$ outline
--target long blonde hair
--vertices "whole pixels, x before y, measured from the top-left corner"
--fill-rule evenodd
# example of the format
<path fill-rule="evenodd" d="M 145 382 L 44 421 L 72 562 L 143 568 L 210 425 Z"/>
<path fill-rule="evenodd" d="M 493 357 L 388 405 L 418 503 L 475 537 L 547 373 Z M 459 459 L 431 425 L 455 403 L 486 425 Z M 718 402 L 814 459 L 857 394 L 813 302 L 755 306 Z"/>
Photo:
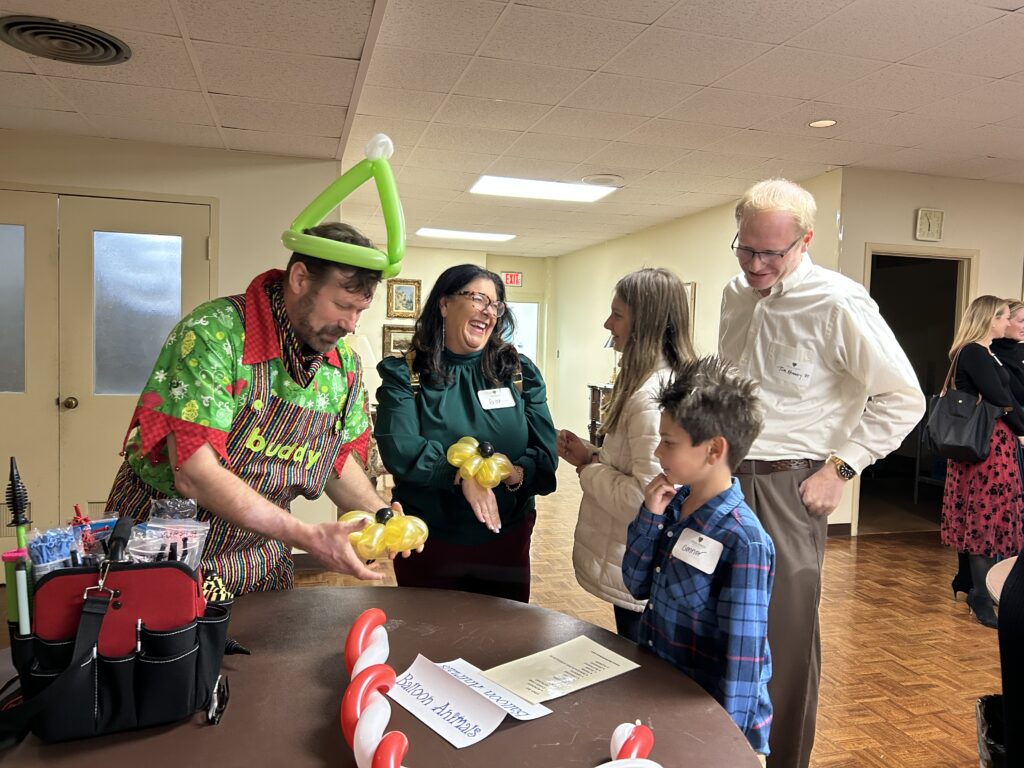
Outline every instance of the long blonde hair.
<path fill-rule="evenodd" d="M 1008 307 L 1009 301 L 992 295 L 982 295 L 972 301 L 965 312 L 956 331 L 948 356 L 953 359 L 958 351 L 968 344 L 978 342 L 985 339 L 990 332 L 992 322 L 1003 309 Z"/>
<path fill-rule="evenodd" d="M 657 368 L 660 359 L 664 359 L 675 375 L 684 363 L 696 358 L 690 338 L 690 319 L 685 285 L 679 277 L 669 270 L 661 268 L 645 268 L 628 274 L 619 280 L 615 288 L 616 297 L 630 308 L 631 318 L 630 333 L 623 350 L 620 371 L 613 388 L 606 414 L 602 419 L 602 432 L 607 433 L 615 429 L 628 399 L 638 390 Z"/>

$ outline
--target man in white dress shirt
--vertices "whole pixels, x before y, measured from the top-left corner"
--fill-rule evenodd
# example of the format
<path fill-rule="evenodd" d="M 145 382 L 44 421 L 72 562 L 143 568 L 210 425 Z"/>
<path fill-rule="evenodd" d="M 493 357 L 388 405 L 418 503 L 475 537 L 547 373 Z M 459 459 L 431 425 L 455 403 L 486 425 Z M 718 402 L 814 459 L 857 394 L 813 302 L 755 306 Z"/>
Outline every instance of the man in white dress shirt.
<path fill-rule="evenodd" d="M 742 271 L 724 289 L 719 340 L 720 355 L 736 364 L 742 374 L 760 382 L 766 425 L 737 473 L 747 501 L 773 539 L 777 550 L 777 574 L 770 606 L 768 632 L 774 670 L 769 690 L 774 710 L 768 764 L 771 768 L 807 768 L 812 752 L 820 675 L 818 608 L 828 515 L 838 506 L 847 481 L 898 447 L 924 414 L 925 402 L 911 364 L 866 289 L 838 273 L 813 264 L 808 253 L 816 209 L 812 194 L 784 179 L 771 179 L 752 186 L 735 208 L 738 230 L 732 246 Z"/>

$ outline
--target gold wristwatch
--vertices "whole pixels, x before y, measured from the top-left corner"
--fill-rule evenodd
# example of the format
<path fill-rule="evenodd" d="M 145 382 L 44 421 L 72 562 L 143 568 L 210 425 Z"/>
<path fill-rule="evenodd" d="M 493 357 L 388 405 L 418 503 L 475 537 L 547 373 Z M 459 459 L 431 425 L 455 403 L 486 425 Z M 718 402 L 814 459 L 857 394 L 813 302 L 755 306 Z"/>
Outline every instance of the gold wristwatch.
<path fill-rule="evenodd" d="M 826 461 L 834 466 L 839 477 L 845 481 L 853 479 L 857 474 L 856 470 L 839 457 L 833 454 L 828 457 Z"/>

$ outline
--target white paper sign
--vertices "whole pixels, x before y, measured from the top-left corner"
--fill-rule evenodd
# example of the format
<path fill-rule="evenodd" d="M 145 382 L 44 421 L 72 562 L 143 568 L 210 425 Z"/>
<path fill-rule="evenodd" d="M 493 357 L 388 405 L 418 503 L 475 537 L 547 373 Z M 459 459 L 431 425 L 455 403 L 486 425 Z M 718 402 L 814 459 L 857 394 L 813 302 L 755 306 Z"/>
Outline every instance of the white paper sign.
<path fill-rule="evenodd" d="M 582 636 L 554 647 L 491 669 L 484 672 L 487 678 L 530 702 L 538 703 L 559 697 L 639 667 L 639 665 L 605 648 L 589 638 Z"/>
<path fill-rule="evenodd" d="M 506 711 L 491 701 L 479 695 L 422 655 L 418 656 L 408 670 L 397 677 L 396 684 L 387 692 L 389 697 L 458 749 L 469 746 L 491 734 L 504 719 Z"/>
<path fill-rule="evenodd" d="M 530 702 L 501 686 L 486 678 L 482 671 L 461 658 L 448 662 L 438 663 L 438 667 L 479 695 L 497 705 L 514 718 L 521 720 L 532 720 L 551 713 L 551 710 L 542 705 Z"/>

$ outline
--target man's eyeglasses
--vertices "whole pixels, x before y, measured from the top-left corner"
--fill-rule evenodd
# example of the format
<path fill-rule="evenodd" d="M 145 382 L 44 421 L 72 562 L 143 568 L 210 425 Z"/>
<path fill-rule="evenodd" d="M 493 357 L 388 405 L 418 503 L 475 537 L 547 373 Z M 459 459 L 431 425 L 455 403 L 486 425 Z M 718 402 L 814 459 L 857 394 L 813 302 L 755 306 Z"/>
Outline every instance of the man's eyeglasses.
<path fill-rule="evenodd" d="M 755 250 L 738 243 L 738 232 L 732 241 L 731 248 L 738 259 L 744 262 L 752 261 L 755 256 L 760 258 L 764 263 L 773 264 L 782 259 L 804 238 L 805 234 L 802 234 L 784 249 L 780 251 L 766 250 L 755 251 Z"/>
<path fill-rule="evenodd" d="M 489 299 L 491 298 L 482 293 L 470 291 L 459 291 L 454 295 L 465 296 L 469 297 L 475 308 L 482 312 L 491 309 L 495 312 L 496 317 L 501 317 L 505 314 L 506 306 L 505 302 Z"/>

